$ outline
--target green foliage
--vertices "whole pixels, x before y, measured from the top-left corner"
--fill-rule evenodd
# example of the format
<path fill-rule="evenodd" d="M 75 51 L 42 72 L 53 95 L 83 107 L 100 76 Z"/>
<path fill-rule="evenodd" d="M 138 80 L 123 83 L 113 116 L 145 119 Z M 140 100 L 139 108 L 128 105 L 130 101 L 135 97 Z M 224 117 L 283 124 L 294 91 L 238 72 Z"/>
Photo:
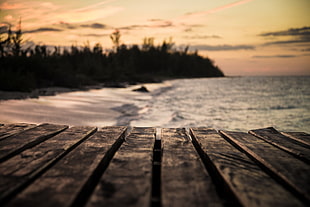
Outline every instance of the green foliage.
<path fill-rule="evenodd" d="M 92 49 L 88 42 L 83 47 L 73 46 L 69 49 L 64 49 L 62 52 L 60 46 L 49 50 L 45 45 L 37 45 L 31 49 L 21 49 L 22 35 L 21 30 L 14 34 L 10 31 L 7 39 L 0 46 L 0 90 L 7 90 L 28 91 L 37 88 L 54 86 L 71 87 L 81 87 L 87 85 L 100 83 L 133 82 L 154 82 L 169 78 L 213 77 L 223 76 L 223 73 L 213 63 L 210 59 L 201 57 L 196 53 L 188 53 L 188 47 L 183 51 L 173 50 L 173 44 L 172 39 L 165 41 L 160 46 L 154 46 L 154 38 L 145 38 L 141 49 L 137 44 L 129 47 L 125 45 L 119 45 L 119 41 L 120 35 L 118 30 L 110 36 L 116 48 L 114 51 L 104 52 L 102 45 L 98 42 Z"/>

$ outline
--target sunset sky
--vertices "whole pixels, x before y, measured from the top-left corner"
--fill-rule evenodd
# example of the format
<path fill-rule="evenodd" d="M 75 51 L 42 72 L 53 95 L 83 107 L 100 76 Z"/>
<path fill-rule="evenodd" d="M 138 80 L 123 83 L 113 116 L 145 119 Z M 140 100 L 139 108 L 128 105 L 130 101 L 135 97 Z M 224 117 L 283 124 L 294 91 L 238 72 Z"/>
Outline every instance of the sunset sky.
<path fill-rule="evenodd" d="M 73 44 L 82 45 L 89 41 L 91 46 L 99 42 L 106 48 L 112 48 L 112 43 L 109 36 L 115 29 L 119 29 L 121 33 L 121 42 L 128 45 L 141 44 L 144 37 L 155 37 L 155 44 L 159 44 L 164 40 L 172 37 L 178 49 L 189 45 L 191 50 L 198 49 L 200 55 L 211 57 L 226 75 L 310 75 L 310 0 L 196 0 L 158 0 L 154 1 L 140 0 L 65 0 L 0 0 L 0 33 L 6 32 L 9 23 L 15 30 L 21 17 L 24 38 L 28 43 L 69 46 Z"/>

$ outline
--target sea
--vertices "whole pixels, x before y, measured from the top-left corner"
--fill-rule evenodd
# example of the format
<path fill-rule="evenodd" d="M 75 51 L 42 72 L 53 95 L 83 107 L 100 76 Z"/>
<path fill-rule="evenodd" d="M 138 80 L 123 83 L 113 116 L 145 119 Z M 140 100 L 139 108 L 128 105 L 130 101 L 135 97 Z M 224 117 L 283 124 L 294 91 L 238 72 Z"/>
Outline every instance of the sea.
<path fill-rule="evenodd" d="M 137 114 L 133 114 L 132 118 L 127 114 L 128 125 L 137 126 L 172 127 L 208 127 L 220 130 L 249 131 L 247 130 L 269 127 L 273 127 L 281 131 L 301 131 L 310 133 L 310 76 L 301 77 L 233 77 L 215 78 L 181 79 L 167 81 L 167 86 L 159 88 L 151 93 L 152 98 L 144 100 L 137 100 L 134 104 L 139 109 Z M 129 108 L 133 105 L 123 105 Z"/>
<path fill-rule="evenodd" d="M 281 131 L 298 131 L 310 133 L 310 76 L 303 77 L 234 77 L 212 78 L 181 79 L 169 80 L 160 83 L 135 85 L 124 88 L 98 88 L 85 91 L 75 91 L 58 94 L 54 96 L 43 96 L 36 98 L 17 100 L 0 101 L 0 123 L 15 123 L 19 122 L 34 123 L 45 123 L 66 124 L 72 126 L 127 126 L 171 128 L 206 127 L 221 130 L 244 131 L 268 127 L 273 127 Z M 132 91 L 143 85 L 151 92 L 147 93 Z"/>

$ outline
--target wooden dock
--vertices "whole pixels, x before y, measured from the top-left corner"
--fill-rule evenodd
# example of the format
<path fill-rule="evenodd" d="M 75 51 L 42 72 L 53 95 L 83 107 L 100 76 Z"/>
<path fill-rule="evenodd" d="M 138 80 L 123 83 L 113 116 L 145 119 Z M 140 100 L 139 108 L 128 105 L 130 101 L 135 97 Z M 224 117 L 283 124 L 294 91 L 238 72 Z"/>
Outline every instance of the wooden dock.
<path fill-rule="evenodd" d="M 90 127 L 69 127 L 64 125 L 44 124 L 39 125 L 27 124 L 8 124 L 0 126 L 0 206 L 15 206 L 22 207 L 49 206 L 53 207 L 74 206 L 96 207 L 101 206 L 135 206 L 139 207 L 150 206 L 177 207 L 186 206 L 245 206 L 249 207 L 304 206 L 310 206 L 310 134 L 299 132 L 279 132 L 273 128 L 252 130 L 248 133 L 225 131 L 218 131 L 206 128 L 171 128 L 107 127 L 100 128 Z"/>

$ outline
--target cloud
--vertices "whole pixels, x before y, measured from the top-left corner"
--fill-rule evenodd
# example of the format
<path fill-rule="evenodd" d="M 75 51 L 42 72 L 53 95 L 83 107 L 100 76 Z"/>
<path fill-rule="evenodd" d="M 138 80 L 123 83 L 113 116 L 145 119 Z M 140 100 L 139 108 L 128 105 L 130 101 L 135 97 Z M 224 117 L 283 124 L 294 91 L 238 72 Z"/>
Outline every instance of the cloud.
<path fill-rule="evenodd" d="M 194 35 L 192 36 L 184 36 L 184 38 L 189 39 L 211 39 L 209 38 L 215 39 L 219 39 L 223 37 L 216 35 Z"/>
<path fill-rule="evenodd" d="M 173 27 L 175 26 L 172 21 L 165 20 L 159 19 L 152 19 L 147 21 L 151 22 L 149 23 L 151 24 L 136 25 L 132 25 L 121 27 L 120 27 L 117 29 L 124 30 L 133 30 L 138 29 L 155 28 L 164 28 Z"/>
<path fill-rule="evenodd" d="M 170 27 L 174 26 L 172 21 L 160 19 L 152 19 L 148 21 L 152 23 L 148 26 L 151 27 L 161 28 L 166 27 Z"/>
<path fill-rule="evenodd" d="M 165 21 L 162 19 L 149 19 L 148 21 L 154 22 L 155 20 L 155 22 L 158 21 Z"/>
<path fill-rule="evenodd" d="M 286 40 L 279 40 L 265 43 L 264 45 L 275 45 L 286 44 L 305 43 L 310 43 L 310 27 L 304 27 L 300 28 L 293 28 L 286 30 L 279 31 L 273 32 L 268 32 L 259 34 L 259 36 L 266 37 L 289 37 L 292 39 Z"/>
<path fill-rule="evenodd" d="M 223 45 L 193 45 L 189 47 L 192 49 L 202 50 L 213 51 L 224 51 L 241 50 L 254 50 L 255 48 L 254 46 L 250 45 L 229 45 L 225 44 Z"/>
<path fill-rule="evenodd" d="M 3 18 L 7 21 L 12 21 L 14 19 L 12 15 L 7 15 Z"/>
<path fill-rule="evenodd" d="M 192 25 L 198 22 L 202 23 L 205 16 L 211 14 L 219 12 L 223 10 L 229 9 L 240 5 L 248 3 L 253 1 L 255 0 L 240 0 L 238 1 L 220 6 L 215 8 L 202 11 L 198 11 L 187 13 L 184 14 L 175 18 L 173 22 L 175 23 L 173 24 L 183 24 Z M 192 30 L 191 28 L 187 28 L 183 31 L 187 32 L 191 32 Z M 202 25 L 205 26 L 205 24 Z"/>
<path fill-rule="evenodd" d="M 49 32 L 60 32 L 64 30 L 60 29 L 52 28 L 47 27 L 44 27 L 40 28 L 32 30 L 23 31 L 23 33 L 34 33 Z"/>
<path fill-rule="evenodd" d="M 59 23 L 61 27 L 63 27 L 67 29 L 75 29 L 78 27 L 74 25 L 67 22 L 61 21 Z"/>
<path fill-rule="evenodd" d="M 93 21 L 110 16 L 114 15 L 119 12 L 124 10 L 125 9 L 121 7 L 117 7 L 108 6 L 101 8 L 100 7 L 96 8 L 90 7 L 73 10 L 69 11 L 61 12 L 53 17 L 53 19 L 55 19 L 67 22 L 74 23 L 79 23 Z"/>
<path fill-rule="evenodd" d="M 310 39 L 301 39 L 297 40 L 292 40 L 282 41 L 278 41 L 268 42 L 263 45 L 269 46 L 267 45 L 277 45 L 288 44 L 303 43 L 310 43 Z"/>
<path fill-rule="evenodd" d="M 95 23 L 91 24 L 84 24 L 79 26 L 89 28 L 96 29 L 102 29 L 106 28 L 106 25 L 98 23 Z"/>
<path fill-rule="evenodd" d="M 107 25 L 99 23 L 95 23 L 83 24 L 79 25 L 81 24 L 76 24 L 75 22 L 75 24 L 62 21 L 60 21 L 59 24 L 53 24 L 57 26 L 57 25 L 61 27 L 61 28 L 68 29 L 78 29 L 82 27 L 82 28 L 99 29 L 105 29 L 110 28 Z"/>
<path fill-rule="evenodd" d="M 21 4 L 13 3 L 9 3 L 5 2 L 0 5 L 0 10 L 10 10 L 23 8 L 23 5 Z"/>
<path fill-rule="evenodd" d="M 154 28 L 158 28 L 173 27 L 174 26 L 172 22 L 170 21 L 161 21 L 163 22 L 159 22 L 156 24 L 150 26 Z"/>
<path fill-rule="evenodd" d="M 81 36 L 94 37 L 103 37 L 110 36 L 110 34 L 84 34 Z"/>
<path fill-rule="evenodd" d="M 125 26 L 117 28 L 120 30 L 131 30 L 145 28 L 149 27 L 149 25 L 128 25 L 130 26 Z"/>
<path fill-rule="evenodd" d="M 37 27 L 47 27 L 44 25 L 53 24 L 57 24 L 60 22 L 64 22 L 72 24 L 77 24 L 74 26 L 79 26 L 80 24 L 84 24 L 88 22 L 95 22 L 99 19 L 110 16 L 114 15 L 125 9 L 125 8 L 118 6 L 107 5 L 109 3 L 116 0 L 111 0 L 101 1 L 98 3 L 89 4 L 85 6 L 78 8 L 73 8 L 68 4 L 64 4 L 60 2 L 46 1 L 29 1 L 15 0 L 15 3 L 0 3 L 0 8 L 8 13 L 11 11 L 7 9 L 19 9 L 14 11 L 16 15 L 18 14 L 22 15 L 23 27 L 30 30 Z M 62 29 L 63 28 L 72 29 L 67 25 L 63 25 Z"/>
<path fill-rule="evenodd" d="M 277 55 L 267 56 L 263 56 L 257 55 L 259 56 L 252 56 L 252 58 L 292 58 L 297 57 L 299 56 L 293 55 Z"/>
<path fill-rule="evenodd" d="M 269 32 L 260 34 L 260 36 L 309 36 L 310 34 L 310 27 L 304 27 L 300 28 L 292 28 L 287 30 L 274 32 Z"/>
<path fill-rule="evenodd" d="M 115 2 L 115 0 L 105 0 L 107 1 L 103 1 L 95 4 L 91 4 L 87 6 L 77 9 L 74 11 L 81 12 L 86 12 L 90 11 L 94 9 L 98 9 L 98 7 L 102 7 L 100 6 L 113 2 Z"/>
<path fill-rule="evenodd" d="M 248 3 L 254 0 L 242 0 L 240 1 L 239 1 L 228 4 L 212 9 L 205 11 L 190 13 L 185 14 L 184 18 L 192 17 L 203 16 L 209 14 L 214 13 L 230 8 L 247 3 Z"/>

